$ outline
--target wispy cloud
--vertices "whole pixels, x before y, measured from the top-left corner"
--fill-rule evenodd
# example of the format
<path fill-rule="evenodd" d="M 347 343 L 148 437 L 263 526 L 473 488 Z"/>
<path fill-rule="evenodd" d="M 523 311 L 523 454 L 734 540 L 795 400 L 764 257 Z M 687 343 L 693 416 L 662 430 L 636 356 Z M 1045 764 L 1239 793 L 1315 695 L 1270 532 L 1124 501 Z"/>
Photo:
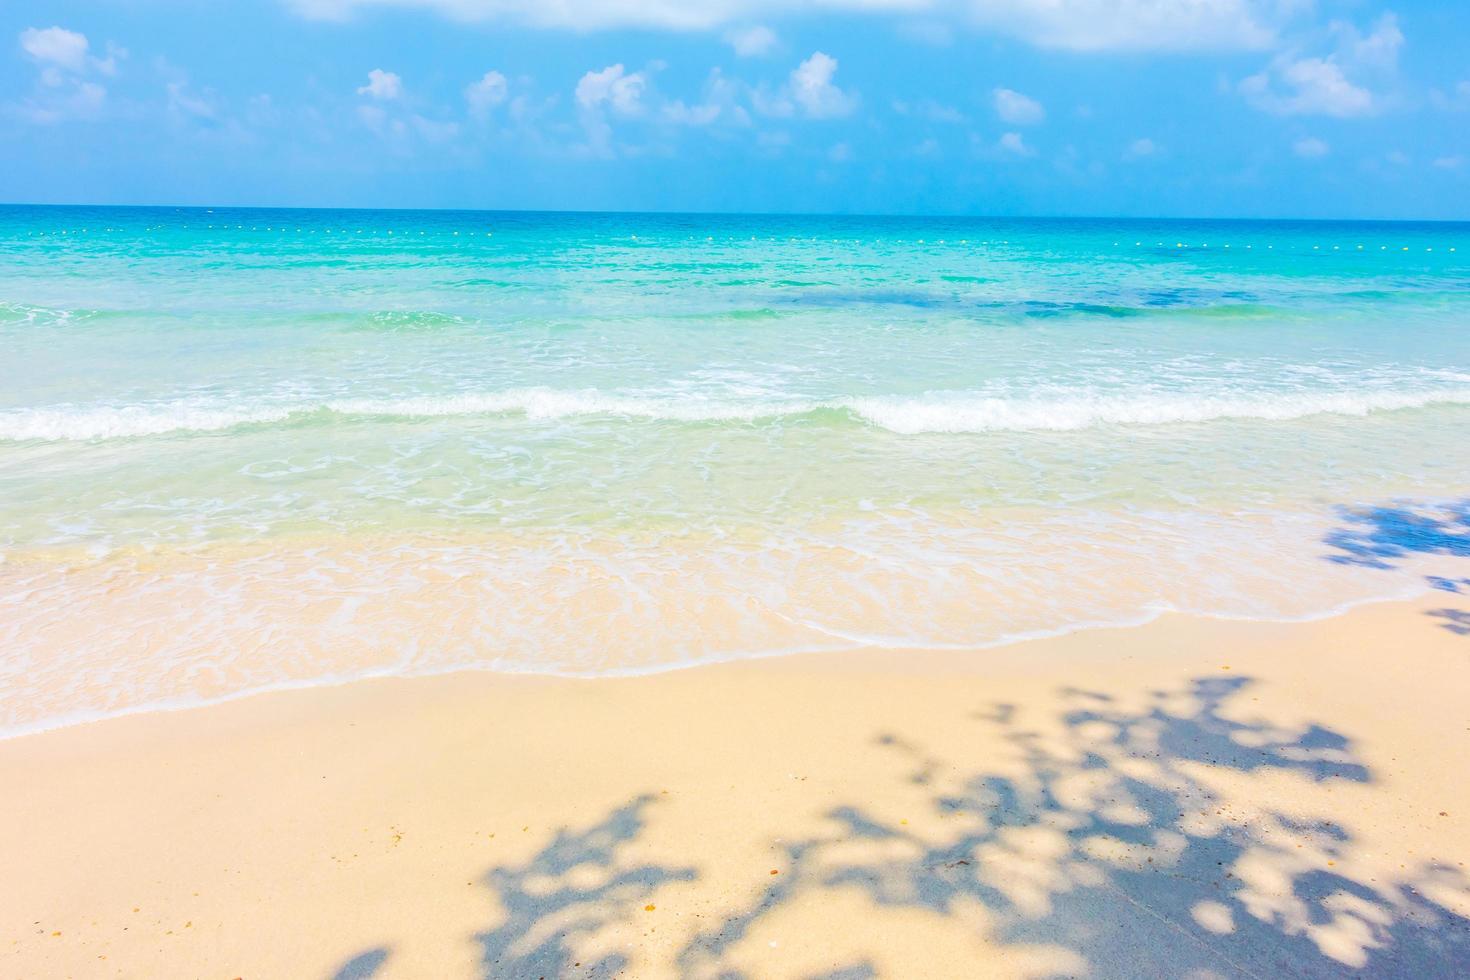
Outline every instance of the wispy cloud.
<path fill-rule="evenodd" d="M 504 75 L 498 71 L 492 70 L 487 72 L 479 79 L 465 87 L 464 95 L 468 109 L 472 115 L 483 117 L 491 111 L 505 103 L 509 97 L 509 85 Z"/>
<path fill-rule="evenodd" d="M 1036 152 L 1025 141 L 1021 133 L 1012 131 L 1002 135 L 997 144 L 998 148 L 1005 153 L 1015 156 L 1032 156 Z"/>
<path fill-rule="evenodd" d="M 1160 147 L 1150 138 L 1144 137 L 1133 140 L 1125 150 L 1124 159 L 1139 160 L 1157 155 L 1160 151 Z"/>
<path fill-rule="evenodd" d="M 618 63 L 597 71 L 587 71 L 579 81 L 575 90 L 575 98 L 578 105 L 585 109 L 597 109 L 605 106 L 624 115 L 635 115 L 643 111 L 642 98 L 647 85 L 647 77 L 641 72 L 627 73 L 622 63 Z"/>
<path fill-rule="evenodd" d="M 1366 76 L 1385 77 L 1395 69 L 1399 50 L 1404 39 L 1393 14 L 1384 14 L 1366 36 L 1345 22 L 1333 22 L 1329 31 L 1335 42 L 1334 50 L 1327 54 L 1309 56 L 1292 49 L 1278 55 L 1266 69 L 1241 81 L 1238 87 L 1241 94 L 1256 108 L 1277 115 L 1322 115 L 1343 118 L 1371 115 L 1383 108 L 1384 99 L 1370 90 L 1361 78 Z"/>
<path fill-rule="evenodd" d="M 116 75 L 118 61 L 127 55 L 125 50 L 111 43 L 107 44 L 107 57 L 99 58 L 91 54 L 91 45 L 86 35 L 58 26 L 43 28 L 28 28 L 20 32 L 18 39 L 21 49 L 37 69 L 36 83 L 32 95 L 12 109 L 21 117 L 35 123 L 52 124 L 72 120 L 94 119 L 100 115 L 107 100 L 107 88 L 98 78 Z"/>
<path fill-rule="evenodd" d="M 1328 155 L 1331 151 L 1329 144 L 1319 138 L 1311 137 L 1307 137 L 1296 140 L 1293 144 L 1292 148 L 1295 155 L 1302 158 L 1309 159 L 1320 158 Z"/>
<path fill-rule="evenodd" d="M 316 19 L 346 19 L 365 9 L 388 7 L 423 8 L 460 21 L 508 21 L 536 27 L 588 31 L 634 27 L 681 31 L 731 29 L 783 15 L 795 17 L 820 12 L 896 16 L 911 35 L 946 44 L 953 31 L 986 31 L 1010 35 L 1040 47 L 1078 51 L 1219 50 L 1263 50 L 1276 42 L 1282 23 L 1291 19 L 1304 5 L 1290 0 L 970 0 L 734 0 L 710 0 L 696 3 L 685 0 L 562 0 L 553 4 L 538 0 L 286 0 L 299 14 Z"/>
<path fill-rule="evenodd" d="M 85 35 L 59 27 L 54 26 L 46 29 L 29 28 L 21 32 L 19 39 L 21 47 L 32 60 L 41 65 L 75 73 L 81 73 L 86 70 L 89 60 L 88 56 L 89 42 Z"/>
<path fill-rule="evenodd" d="M 766 26 L 758 25 L 728 31 L 724 38 L 738 56 L 747 58 L 762 56 L 772 51 L 779 41 L 775 32 Z"/>
<path fill-rule="evenodd" d="M 764 114 L 780 117 L 799 115 L 814 119 L 830 119 L 849 115 L 856 109 L 859 99 L 854 93 L 842 89 L 834 81 L 838 68 L 838 60 L 822 51 L 816 51 L 796 67 L 790 74 L 785 85 L 772 96 L 758 89 L 754 95 L 755 107 Z"/>
<path fill-rule="evenodd" d="M 1036 125 L 1045 119 L 1045 108 L 1037 101 L 1018 92 L 1007 88 L 996 88 L 993 93 L 993 101 L 997 115 L 1005 122 L 1015 125 Z"/>
<path fill-rule="evenodd" d="M 377 100 L 395 100 L 403 96 L 403 87 L 401 78 L 396 73 L 379 69 L 373 69 L 368 74 L 368 83 L 356 89 L 357 94 L 365 95 Z"/>

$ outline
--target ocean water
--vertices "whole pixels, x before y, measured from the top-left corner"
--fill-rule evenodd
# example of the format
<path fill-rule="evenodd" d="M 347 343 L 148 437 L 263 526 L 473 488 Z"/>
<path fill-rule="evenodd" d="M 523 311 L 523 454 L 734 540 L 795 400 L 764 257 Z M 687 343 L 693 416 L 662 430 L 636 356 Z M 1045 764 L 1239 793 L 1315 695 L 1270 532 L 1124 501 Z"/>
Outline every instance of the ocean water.
<path fill-rule="evenodd" d="M 1453 224 L 1059 220 L 4 207 L 0 225 L 0 734 L 292 685 L 471 668 L 597 676 L 804 650 L 989 646 L 1020 637 L 1143 621 L 1169 609 L 1229 617 L 1304 618 L 1453 581 L 1445 547 L 1377 548 L 1371 505 L 1455 527 L 1470 481 L 1470 226 Z"/>

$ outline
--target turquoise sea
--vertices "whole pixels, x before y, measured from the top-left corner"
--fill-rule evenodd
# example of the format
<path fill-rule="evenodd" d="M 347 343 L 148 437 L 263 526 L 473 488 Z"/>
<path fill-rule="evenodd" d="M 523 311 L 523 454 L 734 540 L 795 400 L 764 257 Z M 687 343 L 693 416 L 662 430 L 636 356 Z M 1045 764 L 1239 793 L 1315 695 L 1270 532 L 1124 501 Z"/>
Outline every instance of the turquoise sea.
<path fill-rule="evenodd" d="M 291 685 L 470 668 L 583 675 L 637 672 L 801 650 L 988 646 L 1019 637 L 1138 622 L 1171 610 L 1232 617 L 1300 618 L 1453 582 L 1455 571 L 1341 547 L 1373 505 L 1435 525 L 1465 519 L 1470 474 L 1470 226 L 1460 224 L 982 219 L 62 207 L 0 207 L 0 734 Z"/>

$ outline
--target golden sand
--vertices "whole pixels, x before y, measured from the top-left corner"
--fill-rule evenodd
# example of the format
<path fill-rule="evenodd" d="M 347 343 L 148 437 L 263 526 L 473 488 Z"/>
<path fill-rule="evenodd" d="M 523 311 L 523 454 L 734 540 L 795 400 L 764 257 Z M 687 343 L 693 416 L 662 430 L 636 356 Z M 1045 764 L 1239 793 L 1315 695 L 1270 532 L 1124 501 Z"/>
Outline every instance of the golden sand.
<path fill-rule="evenodd" d="M 889 651 L 789 657 L 634 678 L 584 681 L 471 673 L 262 695 L 212 707 L 127 717 L 0 742 L 0 977 L 809 977 L 1264 976 L 1341 974 L 1449 976 L 1470 974 L 1470 613 L 1443 594 L 1436 599 L 1365 607 L 1323 622 L 1283 625 L 1168 617 L 1142 628 L 1102 630 L 971 653 Z"/>

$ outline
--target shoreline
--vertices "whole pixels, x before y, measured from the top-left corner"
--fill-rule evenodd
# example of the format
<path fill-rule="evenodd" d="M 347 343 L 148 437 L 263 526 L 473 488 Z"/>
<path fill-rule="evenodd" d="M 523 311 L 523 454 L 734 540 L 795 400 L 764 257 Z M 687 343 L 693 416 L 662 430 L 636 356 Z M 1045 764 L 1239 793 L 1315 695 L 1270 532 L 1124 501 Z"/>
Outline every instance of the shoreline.
<path fill-rule="evenodd" d="M 461 976 L 1038 976 L 1213 972 L 1449 976 L 1470 966 L 1470 789 L 1457 774 L 1470 770 L 1470 606 L 1463 595 L 1433 594 L 1295 624 L 1213 620 L 1166 613 L 1148 624 L 1014 643 L 985 652 L 865 650 L 748 660 L 633 677 L 578 680 L 474 671 L 260 694 L 190 710 L 137 714 L 0 741 L 0 779 L 23 790 L 0 819 L 7 889 L 0 896 L 0 971 L 8 976 L 181 975 L 368 977 Z"/>
<path fill-rule="evenodd" d="M 1255 623 L 1265 625 L 1309 624 L 1336 618 L 1365 607 L 1411 603 L 1434 595 L 1436 590 L 1425 584 L 1402 587 L 1398 593 L 1347 600 L 1323 611 L 1294 616 L 1254 616 L 1155 608 L 1132 620 L 1112 622 L 1093 621 L 1074 623 L 1051 630 L 1039 630 L 979 643 L 924 643 L 895 638 L 849 635 L 796 621 L 792 623 L 853 645 L 846 647 L 793 649 L 719 655 L 709 659 L 670 662 L 591 673 L 507 668 L 493 663 L 451 665 L 401 673 L 389 667 L 352 675 L 284 680 L 212 697 L 150 702 L 109 712 L 78 712 L 32 725 L 0 730 L 0 743 L 140 715 L 197 711 L 252 698 L 290 692 L 337 688 L 368 681 L 425 679 L 467 674 L 541 678 L 585 682 L 652 677 L 664 674 L 788 658 L 885 654 L 979 653 L 1088 633 L 1139 629 L 1172 617 L 1222 623 Z"/>

